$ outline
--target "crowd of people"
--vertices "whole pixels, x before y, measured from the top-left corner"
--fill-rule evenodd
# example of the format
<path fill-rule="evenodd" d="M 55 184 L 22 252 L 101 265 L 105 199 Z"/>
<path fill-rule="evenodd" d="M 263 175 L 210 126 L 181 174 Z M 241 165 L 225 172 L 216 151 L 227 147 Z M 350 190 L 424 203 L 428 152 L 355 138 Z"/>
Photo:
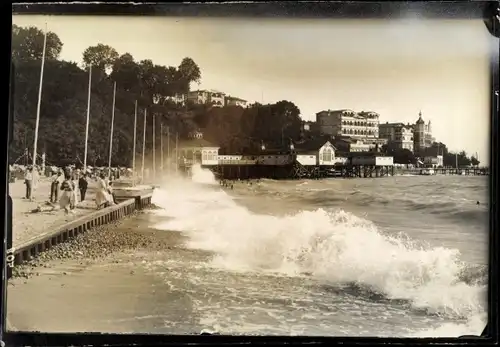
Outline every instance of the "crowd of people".
<path fill-rule="evenodd" d="M 49 203 L 52 205 L 59 203 L 59 207 L 67 213 L 74 213 L 76 207 L 86 199 L 89 180 L 95 180 L 97 184 L 94 200 L 97 210 L 112 205 L 116 203 L 112 187 L 113 181 L 120 178 L 121 170 L 114 168 L 110 176 L 107 169 L 90 169 L 84 170 L 78 169 L 74 166 L 70 166 L 63 169 L 55 167 L 49 168 L 50 178 L 50 186 Z M 33 201 L 33 191 L 36 190 L 40 177 L 40 170 L 31 166 L 27 166 L 24 170 L 24 183 L 26 187 L 25 199 Z"/>

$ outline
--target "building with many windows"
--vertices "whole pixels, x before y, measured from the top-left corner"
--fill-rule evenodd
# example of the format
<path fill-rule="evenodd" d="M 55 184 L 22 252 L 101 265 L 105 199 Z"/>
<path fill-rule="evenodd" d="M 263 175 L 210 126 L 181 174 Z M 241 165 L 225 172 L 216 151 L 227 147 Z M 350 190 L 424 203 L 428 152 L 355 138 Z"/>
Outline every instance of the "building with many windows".
<path fill-rule="evenodd" d="M 230 96 L 226 96 L 225 99 L 225 105 L 228 106 L 239 106 L 244 108 L 247 107 L 247 100 L 242 99 L 235 97 Z"/>
<path fill-rule="evenodd" d="M 221 107 L 225 105 L 225 93 L 214 90 L 198 90 L 196 91 L 192 91 L 188 93 L 188 101 L 197 104 L 211 104 L 217 107 Z"/>
<path fill-rule="evenodd" d="M 390 123 L 386 122 L 385 124 L 379 124 L 379 138 L 387 139 L 388 143 L 392 145 L 396 148 L 403 149 L 407 149 L 413 152 L 414 146 L 414 126 L 409 124 L 399 123 Z"/>
<path fill-rule="evenodd" d="M 317 125 L 321 134 L 336 136 L 345 136 L 362 139 L 379 138 L 379 114 L 372 112 L 355 112 L 351 110 L 345 109 L 343 110 L 331 110 L 318 112 L 316 115 L 316 119 Z"/>

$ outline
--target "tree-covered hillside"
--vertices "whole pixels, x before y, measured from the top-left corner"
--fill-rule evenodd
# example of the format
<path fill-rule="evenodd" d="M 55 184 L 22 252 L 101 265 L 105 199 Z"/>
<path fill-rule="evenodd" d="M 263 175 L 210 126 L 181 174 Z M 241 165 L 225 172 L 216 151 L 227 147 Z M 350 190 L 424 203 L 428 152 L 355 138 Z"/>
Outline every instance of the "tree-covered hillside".
<path fill-rule="evenodd" d="M 292 102 L 284 101 L 269 105 L 256 104 L 249 108 L 233 107 L 216 108 L 190 104 L 182 106 L 170 101 L 169 97 L 186 94 L 193 83 L 200 82 L 202 73 L 199 66 L 189 57 L 184 58 L 177 66 L 161 66 L 150 60 L 136 61 L 129 52 L 118 53 L 113 47 L 100 43 L 84 50 L 80 67 L 77 63 L 60 60 L 59 56 L 64 44 L 55 33 L 49 32 L 47 36 L 47 46 L 43 82 L 38 149 L 39 153 L 45 152 L 49 163 L 59 165 L 83 161 L 89 80 L 89 66 L 92 65 L 92 72 L 88 159 L 89 165 L 106 165 L 108 158 L 110 125 L 112 113 L 113 83 L 117 83 L 112 165 L 130 165 L 132 158 L 135 100 L 138 104 L 137 141 L 137 154 L 142 154 L 143 115 L 146 108 L 148 113 L 146 153 L 150 154 L 152 146 L 152 116 L 156 119 L 156 140 L 159 144 L 160 122 L 163 126 L 165 141 L 167 126 L 172 135 L 178 133 L 181 142 L 194 130 L 202 130 L 205 138 L 222 147 L 222 151 L 247 151 L 260 145 L 263 140 L 270 146 L 280 146 L 283 139 L 299 140 L 301 126 L 300 111 Z M 15 66 L 14 87 L 14 137 L 9 152 L 9 162 L 13 162 L 23 154 L 27 148 L 31 154 L 33 147 L 35 123 L 44 35 L 40 30 L 34 27 L 25 28 L 13 26 L 12 55 Z"/>

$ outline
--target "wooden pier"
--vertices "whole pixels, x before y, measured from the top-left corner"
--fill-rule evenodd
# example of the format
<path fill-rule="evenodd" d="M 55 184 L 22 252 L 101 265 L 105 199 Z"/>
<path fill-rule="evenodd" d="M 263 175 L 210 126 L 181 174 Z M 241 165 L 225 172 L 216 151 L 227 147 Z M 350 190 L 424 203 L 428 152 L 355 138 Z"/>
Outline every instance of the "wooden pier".
<path fill-rule="evenodd" d="M 473 167 L 475 168 L 466 167 L 464 168 L 414 168 L 410 169 L 404 168 L 396 168 L 396 173 L 399 174 L 420 175 L 424 174 L 425 171 L 432 170 L 434 175 L 454 175 L 477 176 L 489 176 L 489 167 Z"/>
<path fill-rule="evenodd" d="M 218 179 L 233 180 L 243 180 L 264 178 L 269 179 L 281 180 L 288 179 L 319 179 L 335 177 L 340 178 L 371 178 L 388 177 L 396 175 L 430 175 L 424 172 L 430 168 L 417 168 L 409 169 L 396 167 L 393 165 L 358 165 L 347 163 L 343 165 L 316 165 L 305 166 L 296 161 L 282 165 L 264 165 L 257 163 L 222 163 L 218 165 L 213 165 L 201 166 L 207 169 L 211 170 Z M 454 175 L 477 176 L 485 176 L 489 175 L 489 168 L 434 168 L 434 173 L 431 175 Z M 187 165 L 182 167 L 182 171 L 188 176 L 190 171 L 190 166 Z"/>

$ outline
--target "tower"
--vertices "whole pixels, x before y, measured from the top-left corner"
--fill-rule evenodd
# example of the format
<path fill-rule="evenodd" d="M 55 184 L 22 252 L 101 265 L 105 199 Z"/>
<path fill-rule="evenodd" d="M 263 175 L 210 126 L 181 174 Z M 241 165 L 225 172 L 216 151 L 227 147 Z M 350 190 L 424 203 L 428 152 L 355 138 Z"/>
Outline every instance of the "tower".
<path fill-rule="evenodd" d="M 415 153 L 417 153 L 421 152 L 424 147 L 425 149 L 425 131 L 426 125 L 423 119 L 422 118 L 422 114 L 420 110 L 419 115 L 419 117 L 415 124 L 414 137 L 414 149 Z"/>

